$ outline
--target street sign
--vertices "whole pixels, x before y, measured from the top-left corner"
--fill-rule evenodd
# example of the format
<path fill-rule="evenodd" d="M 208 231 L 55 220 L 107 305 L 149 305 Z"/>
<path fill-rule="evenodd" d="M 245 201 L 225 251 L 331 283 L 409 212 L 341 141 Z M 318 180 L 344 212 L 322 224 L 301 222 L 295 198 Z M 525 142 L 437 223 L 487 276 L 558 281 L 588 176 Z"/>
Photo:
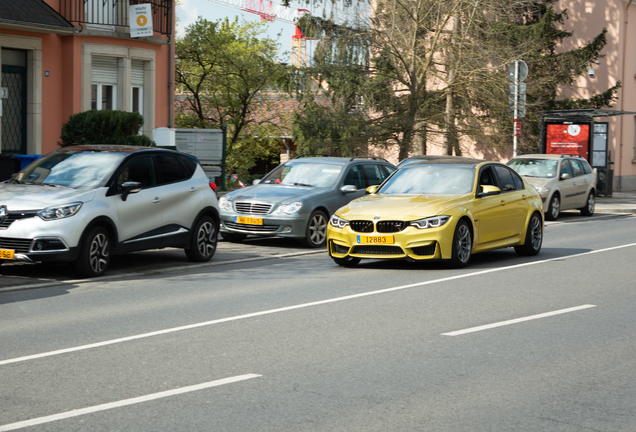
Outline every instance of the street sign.
<path fill-rule="evenodd" d="M 220 166 L 206 165 L 202 165 L 202 167 L 207 177 L 212 178 L 220 177 L 222 174 L 222 167 Z"/>
<path fill-rule="evenodd" d="M 519 122 L 515 121 L 514 124 L 514 135 L 516 136 L 520 136 L 521 134 L 521 127 Z"/>
<path fill-rule="evenodd" d="M 522 60 L 517 60 L 508 65 L 508 75 L 510 80 L 514 82 L 521 82 L 525 80 L 528 74 L 528 67 L 526 63 Z M 518 73 L 517 70 L 517 64 L 518 66 Z"/>
<path fill-rule="evenodd" d="M 508 85 L 510 94 L 509 97 L 510 115 L 514 117 L 515 104 L 517 109 L 517 117 L 525 117 L 526 111 L 526 83 L 520 83 L 516 84 L 512 83 Z"/>
<path fill-rule="evenodd" d="M 201 163 L 218 164 L 222 163 L 223 159 L 223 129 L 175 129 L 175 143 L 178 151 L 193 155 L 198 158 Z"/>
<path fill-rule="evenodd" d="M 151 4 L 129 5 L 129 20 L 130 36 L 131 38 L 142 37 L 149 37 L 153 36 L 152 6 Z"/>

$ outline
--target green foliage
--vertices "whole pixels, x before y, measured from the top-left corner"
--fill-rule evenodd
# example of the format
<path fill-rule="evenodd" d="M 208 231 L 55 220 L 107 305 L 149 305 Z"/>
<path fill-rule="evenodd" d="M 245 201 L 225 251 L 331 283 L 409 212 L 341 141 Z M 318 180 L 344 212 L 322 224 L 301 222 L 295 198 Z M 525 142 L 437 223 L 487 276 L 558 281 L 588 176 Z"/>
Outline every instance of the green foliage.
<path fill-rule="evenodd" d="M 213 22 L 201 18 L 187 28 L 185 38 L 176 40 L 176 82 L 185 94 L 182 110 L 175 115 L 175 125 L 185 128 L 218 128 L 225 124 L 227 128 L 227 159 L 228 171 L 242 172 L 254 166 L 258 159 L 274 152 L 279 153 L 281 145 L 274 139 L 261 137 L 274 137 L 284 135 L 285 116 L 292 114 L 282 111 L 276 104 L 280 98 L 269 98 L 269 94 L 289 82 L 288 67 L 275 61 L 279 45 L 273 39 L 262 37 L 268 24 L 264 22 L 244 22 L 224 20 Z"/>
<path fill-rule="evenodd" d="M 145 135 L 137 135 L 144 121 L 141 114 L 122 111 L 100 110 L 90 110 L 71 115 L 68 120 L 62 127 L 59 145 L 63 147 L 75 145 L 94 144 L 109 144 L 151 146 L 153 141 Z"/>

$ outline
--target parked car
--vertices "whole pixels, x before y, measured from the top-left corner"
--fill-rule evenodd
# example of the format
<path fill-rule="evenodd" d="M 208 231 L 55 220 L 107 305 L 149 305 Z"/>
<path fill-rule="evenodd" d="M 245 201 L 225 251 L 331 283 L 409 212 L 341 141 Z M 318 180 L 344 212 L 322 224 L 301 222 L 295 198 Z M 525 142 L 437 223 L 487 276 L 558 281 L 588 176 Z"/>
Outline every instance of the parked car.
<path fill-rule="evenodd" d="M 543 237 L 543 217 L 541 198 L 534 187 L 525 183 L 518 174 L 502 163 L 476 160 L 452 160 L 442 159 L 405 165 L 380 186 L 369 187 L 369 195 L 352 201 L 340 209 L 331 217 L 328 229 L 328 253 L 336 263 L 342 266 L 355 266 L 363 259 L 404 259 L 409 261 L 448 260 L 455 268 L 468 265 L 472 254 L 512 246 L 519 255 L 537 255 L 541 249 Z"/>
<path fill-rule="evenodd" d="M 594 214 L 597 178 L 596 174 L 584 158 L 575 154 L 554 155 L 550 154 L 526 154 L 511 159 L 507 164 L 520 174 L 524 180 L 535 186 L 541 195 L 543 202 L 543 208 L 546 220 L 556 220 L 562 210 L 579 209 L 582 215 L 590 216 Z"/>
<path fill-rule="evenodd" d="M 211 259 L 216 250 L 219 221 L 218 202 L 209 180 L 195 157 L 173 151 L 155 148 L 96 145 L 69 147 L 55 150 L 30 164 L 12 178 L 0 184 L 0 259 L 31 262 L 72 262 L 81 277 L 96 277 L 105 273 L 114 254 L 150 249 L 169 247 L 182 247 L 190 260 L 203 262 Z"/>
<path fill-rule="evenodd" d="M 353 199 L 364 195 L 367 187 L 382 183 L 396 168 L 384 159 L 364 156 L 348 158 L 323 156 L 321 157 L 297 157 L 277 167 L 260 180 L 256 180 L 254 185 L 231 192 L 220 198 L 219 203 L 221 214 L 221 235 L 227 240 L 237 242 L 242 241 L 248 236 L 277 236 L 300 239 L 309 247 L 320 247 L 325 245 L 327 225 L 330 215 L 337 209 Z"/>

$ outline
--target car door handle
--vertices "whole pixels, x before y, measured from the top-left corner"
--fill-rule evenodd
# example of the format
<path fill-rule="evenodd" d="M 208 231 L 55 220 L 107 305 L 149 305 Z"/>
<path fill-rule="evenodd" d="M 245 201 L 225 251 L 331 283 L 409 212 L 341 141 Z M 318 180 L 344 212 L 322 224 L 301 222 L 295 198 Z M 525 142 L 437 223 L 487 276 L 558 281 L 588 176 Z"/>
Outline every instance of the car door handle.
<path fill-rule="evenodd" d="M 522 194 L 521 199 L 525 201 L 528 197 L 525 195 L 523 195 Z"/>
<path fill-rule="evenodd" d="M 198 188 L 193 186 L 194 187 L 191 187 L 189 191 L 192 192 L 196 191 Z"/>
<path fill-rule="evenodd" d="M 153 199 L 153 203 L 160 203 L 158 202 L 162 201 L 162 199 L 158 197 L 156 197 Z"/>
<path fill-rule="evenodd" d="M 501 200 L 500 205 L 503 206 L 507 203 L 506 202 L 505 200 Z"/>

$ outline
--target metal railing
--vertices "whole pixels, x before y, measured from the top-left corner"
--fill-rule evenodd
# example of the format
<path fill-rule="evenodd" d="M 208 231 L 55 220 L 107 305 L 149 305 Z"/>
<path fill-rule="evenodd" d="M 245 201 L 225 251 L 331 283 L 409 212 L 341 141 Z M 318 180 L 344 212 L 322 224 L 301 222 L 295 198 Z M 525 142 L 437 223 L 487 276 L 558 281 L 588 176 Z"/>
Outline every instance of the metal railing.
<path fill-rule="evenodd" d="M 128 11 L 129 5 L 146 4 L 152 4 L 152 15 L 154 31 L 164 35 L 172 33 L 173 23 L 173 6 L 174 0 L 61 0 L 59 13 L 69 22 L 82 28 L 91 28 L 109 30 L 113 30 L 117 27 L 129 27 L 129 18 Z"/>

